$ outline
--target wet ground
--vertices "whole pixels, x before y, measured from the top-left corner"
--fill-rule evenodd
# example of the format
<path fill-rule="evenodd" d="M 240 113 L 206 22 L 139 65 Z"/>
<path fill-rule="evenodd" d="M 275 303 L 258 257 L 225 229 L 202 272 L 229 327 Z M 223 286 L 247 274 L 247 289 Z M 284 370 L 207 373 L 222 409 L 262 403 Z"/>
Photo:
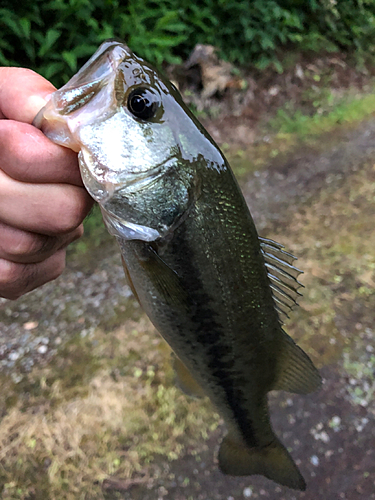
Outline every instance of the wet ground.
<path fill-rule="evenodd" d="M 160 454 L 141 469 L 132 473 L 130 478 L 115 471 L 104 480 L 102 494 L 105 499 L 236 500 L 247 498 L 267 498 L 272 500 L 375 499 L 375 335 L 374 324 L 375 292 L 375 233 L 373 229 L 375 210 L 375 121 L 368 121 L 355 129 L 338 132 L 308 147 L 297 148 L 292 156 L 275 158 L 269 168 L 241 177 L 241 185 L 261 235 L 279 241 L 300 258 L 298 264 L 305 272 L 302 280 L 305 287 L 301 307 L 292 314 L 286 329 L 312 357 L 321 370 L 325 382 L 321 392 L 304 397 L 280 393 L 270 396 L 272 421 L 278 435 L 291 452 L 307 482 L 307 492 L 301 493 L 278 486 L 262 477 L 234 478 L 225 477 L 218 472 L 215 457 L 223 430 L 221 426 L 211 434 L 206 442 L 189 443 L 177 460 L 170 461 Z M 142 315 L 129 296 L 116 250 L 110 243 L 83 262 L 75 259 L 61 278 L 13 303 L 0 300 L 0 358 L 3 375 L 21 387 L 31 370 L 43 363 L 53 363 L 57 354 L 74 335 L 89 336 L 98 327 L 110 333 L 131 318 L 134 324 Z M 34 493 L 27 496 L 4 494 L 4 498 L 43 499 L 34 485 Z M 0 406 L 2 416 L 6 416 L 11 405 L 3 401 Z M 233 161 L 234 167 L 243 172 L 242 158 Z M 84 382 L 93 376 L 94 369 L 84 374 Z M 78 496 L 89 500 L 99 496 Z M 91 360 L 82 358 L 82 364 Z"/>

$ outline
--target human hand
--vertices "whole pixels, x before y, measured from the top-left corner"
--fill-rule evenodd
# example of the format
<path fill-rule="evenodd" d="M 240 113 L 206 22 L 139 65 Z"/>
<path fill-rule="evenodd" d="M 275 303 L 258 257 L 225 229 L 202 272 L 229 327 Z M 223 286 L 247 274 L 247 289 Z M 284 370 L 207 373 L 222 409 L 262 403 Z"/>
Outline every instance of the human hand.
<path fill-rule="evenodd" d="M 45 103 L 45 98 L 56 89 L 47 80 L 30 70 L 19 68 L 0 68 L 0 297 L 16 299 L 25 293 L 59 276 L 65 267 L 66 246 L 83 234 L 82 222 L 92 206 L 92 201 L 82 184 L 77 161 L 77 154 L 68 149 L 54 144 L 31 124 L 36 114 Z"/>

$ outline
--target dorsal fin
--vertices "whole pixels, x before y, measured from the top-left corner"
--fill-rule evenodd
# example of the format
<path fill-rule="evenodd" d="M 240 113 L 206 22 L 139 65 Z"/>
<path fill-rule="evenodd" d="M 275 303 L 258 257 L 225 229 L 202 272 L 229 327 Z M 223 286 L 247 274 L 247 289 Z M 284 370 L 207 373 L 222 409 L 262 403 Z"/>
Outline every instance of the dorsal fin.
<path fill-rule="evenodd" d="M 292 264 L 297 259 L 293 255 L 283 250 L 283 246 L 272 240 L 259 237 L 261 249 L 264 257 L 270 283 L 276 308 L 279 314 L 280 321 L 282 324 L 282 316 L 288 317 L 289 311 L 296 305 L 298 297 L 302 295 L 298 290 L 302 285 L 297 278 L 303 272 Z"/>

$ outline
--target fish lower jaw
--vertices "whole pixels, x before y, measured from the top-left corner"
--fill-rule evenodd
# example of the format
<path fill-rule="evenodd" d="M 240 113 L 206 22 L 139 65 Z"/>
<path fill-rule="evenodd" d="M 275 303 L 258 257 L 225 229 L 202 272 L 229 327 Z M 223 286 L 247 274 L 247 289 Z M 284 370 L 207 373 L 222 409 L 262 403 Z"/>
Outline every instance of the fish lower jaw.
<path fill-rule="evenodd" d="M 110 234 L 116 237 L 120 240 L 137 240 L 149 242 L 157 240 L 161 235 L 156 229 L 127 221 L 121 219 L 114 214 L 107 211 L 103 205 L 100 206 L 104 222 Z"/>
<path fill-rule="evenodd" d="M 81 147 L 79 143 L 75 140 L 74 135 L 71 131 L 65 118 L 55 111 L 52 101 L 50 100 L 45 107 L 40 110 L 33 121 L 33 125 L 40 130 L 53 142 L 70 149 L 77 153 L 80 151 Z"/>
<path fill-rule="evenodd" d="M 106 169 L 102 167 L 101 170 L 100 175 L 94 175 L 93 172 L 99 168 L 92 165 L 88 166 L 85 160 L 84 153 L 81 148 L 78 156 L 79 160 L 79 164 L 82 180 L 86 189 L 92 198 L 101 205 L 102 205 L 109 201 L 115 192 L 117 186 L 113 183 L 105 180 L 106 173 Z"/>

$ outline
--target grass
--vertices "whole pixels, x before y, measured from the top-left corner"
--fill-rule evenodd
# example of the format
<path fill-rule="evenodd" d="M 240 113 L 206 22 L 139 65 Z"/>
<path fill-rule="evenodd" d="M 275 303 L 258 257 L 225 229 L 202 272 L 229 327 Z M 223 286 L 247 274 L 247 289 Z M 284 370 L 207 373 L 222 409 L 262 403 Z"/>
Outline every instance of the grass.
<path fill-rule="evenodd" d="M 169 365 L 169 350 L 144 316 L 139 322 L 127 321 L 124 326 L 107 335 L 98 329 L 90 339 L 76 338 L 66 345 L 52 364 L 42 369 L 34 370 L 22 386 L 3 380 L 3 394 L 7 394 L 8 409 L 4 409 L 0 427 L 0 490 L 2 500 L 50 499 L 54 500 L 103 499 L 102 481 L 109 476 L 125 479 L 142 470 L 159 455 L 165 460 L 174 460 L 192 444 L 199 451 L 199 442 L 206 439 L 219 422 L 218 417 L 206 401 L 188 400 L 174 385 L 173 374 Z"/>
<path fill-rule="evenodd" d="M 375 94 L 361 95 L 347 95 L 340 97 L 335 103 L 332 92 L 324 100 L 319 107 L 319 110 L 312 114 L 305 114 L 300 110 L 294 110 L 289 106 L 279 109 L 275 117 L 270 121 L 270 125 L 273 130 L 277 130 L 279 134 L 293 134 L 302 139 L 312 135 L 318 135 L 330 132 L 339 125 L 346 124 L 354 124 L 374 114 L 375 110 Z"/>
<path fill-rule="evenodd" d="M 338 180 L 332 182 L 297 213 L 293 215 L 293 222 L 285 229 L 270 236 L 274 239 L 280 241 L 292 250 L 299 257 L 298 266 L 306 273 L 300 278 L 305 286 L 300 306 L 293 314 L 293 320 L 288 328 L 293 338 L 297 339 L 300 345 L 310 353 L 319 366 L 323 366 L 337 361 L 345 351 L 347 358 L 347 366 L 358 358 L 360 352 L 367 352 L 366 347 L 371 341 L 366 336 L 365 329 L 373 327 L 373 311 L 375 307 L 375 258 L 373 250 L 375 243 L 375 234 L 373 230 L 373 218 L 375 198 L 375 165 L 368 163 L 343 182 Z M 357 317 L 361 318 L 358 331 L 353 331 Z M 347 330 L 346 324 L 351 324 L 351 329 Z"/>
<path fill-rule="evenodd" d="M 375 93 L 358 93 L 358 91 L 349 90 L 339 95 L 335 95 L 328 87 L 324 86 L 316 90 L 316 94 L 305 96 L 309 104 L 310 112 L 305 112 L 295 106 L 294 102 L 289 102 L 277 111 L 275 115 L 261 125 L 259 135 L 266 137 L 267 141 L 259 140 L 245 149 L 235 149 L 225 143 L 223 150 L 229 159 L 236 176 L 240 179 L 251 173 L 266 167 L 276 158 L 280 159 L 287 158 L 297 149 L 302 150 L 307 148 L 319 151 L 331 145 L 340 130 L 349 128 L 375 114 Z"/>

